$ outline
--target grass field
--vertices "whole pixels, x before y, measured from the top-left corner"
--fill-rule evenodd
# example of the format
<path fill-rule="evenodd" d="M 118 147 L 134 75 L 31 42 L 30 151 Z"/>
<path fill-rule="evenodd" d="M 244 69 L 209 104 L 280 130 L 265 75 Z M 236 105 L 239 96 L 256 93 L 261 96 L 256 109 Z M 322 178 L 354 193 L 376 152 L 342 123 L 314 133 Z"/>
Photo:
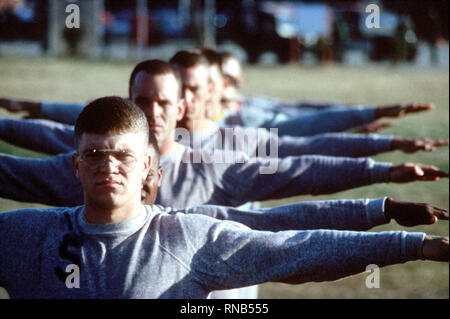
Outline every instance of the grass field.
<path fill-rule="evenodd" d="M 315 99 L 337 101 L 348 104 L 367 104 L 386 105 L 402 102 L 433 102 L 437 108 L 431 112 L 409 116 L 395 121 L 394 127 L 385 130 L 380 134 L 392 134 L 400 136 L 420 136 L 449 138 L 449 70 L 434 70 L 388 67 L 346 68 L 333 66 L 306 68 L 296 65 L 278 67 L 247 67 L 245 84 L 242 89 L 244 94 L 262 94 L 290 100 L 299 99 Z M 135 64 L 123 62 L 119 63 L 42 59 L 0 58 L 0 97 L 40 100 L 74 101 L 85 102 L 104 95 L 127 95 L 128 76 Z M 260 298 L 449 298 L 449 272 L 448 263 L 437 263 L 417 261 L 383 268 L 380 272 L 380 288 L 367 289 L 365 282 L 368 272 L 333 282 L 290 285 L 269 283 L 260 286 Z M 300 200 L 311 200 L 389 196 L 400 200 L 426 202 L 449 209 L 449 183 L 447 179 L 432 183 L 382 184 L 364 187 L 327 196 L 309 197 L 305 196 L 263 203 L 264 206 L 283 204 Z M 435 165 L 445 170 L 449 169 L 449 147 L 443 147 L 432 153 L 418 153 L 411 155 L 395 152 L 378 155 L 373 159 L 395 163 L 418 162 Z M 449 230 L 448 222 L 440 221 L 437 225 L 412 228 L 408 230 L 448 236 Z M 0 152 L 26 156 L 45 156 L 41 154 L 31 152 L 0 142 Z M 44 207 L 37 204 L 20 203 L 0 199 L 0 212 L 23 207 Z M 387 226 L 377 227 L 372 231 L 404 229 L 393 222 Z M 17 116 L 0 110 L 0 116 Z"/>

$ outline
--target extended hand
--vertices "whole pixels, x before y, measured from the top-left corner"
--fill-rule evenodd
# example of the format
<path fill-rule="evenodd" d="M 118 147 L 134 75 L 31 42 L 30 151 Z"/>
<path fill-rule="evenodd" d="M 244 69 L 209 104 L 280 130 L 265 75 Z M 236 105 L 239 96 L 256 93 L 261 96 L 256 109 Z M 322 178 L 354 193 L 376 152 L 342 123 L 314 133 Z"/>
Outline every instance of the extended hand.
<path fill-rule="evenodd" d="M 41 103 L 31 102 L 22 101 L 14 100 L 10 99 L 0 98 L 0 108 L 3 108 L 9 111 L 14 113 L 23 111 L 28 113 L 29 114 L 25 117 L 32 118 L 39 117 L 39 115 L 41 111 Z"/>
<path fill-rule="evenodd" d="M 417 203 L 396 201 L 391 198 L 387 198 L 385 205 L 385 215 L 387 219 L 393 219 L 399 224 L 403 226 L 410 227 L 418 225 L 427 224 L 432 224 L 437 223 L 438 219 L 445 220 L 449 220 L 449 215 L 448 210 L 436 207 L 429 204 L 423 203 Z"/>
<path fill-rule="evenodd" d="M 390 167 L 389 172 L 389 181 L 397 183 L 405 183 L 415 181 L 438 181 L 441 177 L 448 178 L 449 176 L 448 172 L 441 170 L 434 166 L 421 164 L 411 163 L 406 163 L 396 166 Z"/>
<path fill-rule="evenodd" d="M 406 153 L 413 153 L 420 150 L 427 151 L 434 151 L 436 146 L 442 146 L 450 144 L 448 139 L 441 139 L 419 138 L 393 138 L 391 144 L 392 150 L 400 150 Z"/>
<path fill-rule="evenodd" d="M 409 113 L 416 113 L 430 110 L 434 109 L 434 104 L 420 104 L 414 103 L 412 104 L 402 104 L 390 106 L 379 107 L 375 110 L 377 118 L 386 117 L 392 117 L 394 118 L 401 117 Z"/>
<path fill-rule="evenodd" d="M 429 260 L 447 262 L 449 261 L 449 238 L 445 237 L 429 236 L 425 236 L 422 248 L 422 254 L 424 259 Z"/>
<path fill-rule="evenodd" d="M 12 112 L 18 112 L 23 111 L 23 108 L 21 103 L 17 101 L 3 98 L 0 98 L 0 108 L 6 109 L 7 111 Z"/>

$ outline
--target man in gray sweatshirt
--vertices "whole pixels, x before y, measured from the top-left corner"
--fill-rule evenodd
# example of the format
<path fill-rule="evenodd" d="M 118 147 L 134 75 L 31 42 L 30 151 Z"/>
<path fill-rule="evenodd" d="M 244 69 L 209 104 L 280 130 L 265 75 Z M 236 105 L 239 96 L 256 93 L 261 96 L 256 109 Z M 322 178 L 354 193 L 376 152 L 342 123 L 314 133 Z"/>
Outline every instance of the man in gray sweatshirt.
<path fill-rule="evenodd" d="M 415 138 L 405 138 L 372 134 L 367 135 L 340 133 L 328 133 L 305 137 L 292 137 L 286 136 L 279 138 L 274 134 L 262 129 L 251 129 L 239 127 L 229 128 L 221 127 L 212 123 L 208 132 L 198 132 L 200 139 L 194 141 L 193 136 L 178 127 L 177 131 L 179 142 L 187 146 L 191 145 L 197 149 L 203 148 L 208 149 L 221 149 L 242 152 L 251 157 L 260 156 L 260 151 L 266 151 L 267 156 L 284 158 L 289 156 L 310 155 L 320 155 L 354 157 L 363 157 L 372 156 L 384 152 L 399 150 L 406 153 L 413 153 L 417 151 L 433 151 L 436 147 L 448 145 L 448 139 Z M 74 133 L 73 126 L 48 120 L 39 120 L 8 118 L 0 118 L 0 139 L 11 144 L 43 153 L 55 155 L 72 151 L 74 147 L 73 141 Z"/>
<path fill-rule="evenodd" d="M 283 210 L 281 214 L 262 214 L 258 211 L 246 211 L 217 207 L 213 209 L 205 207 L 195 209 L 189 212 L 208 215 L 215 218 L 229 220 L 236 220 L 256 229 L 264 230 L 297 229 L 314 225 L 307 221 L 315 214 L 323 216 L 323 220 L 329 220 L 326 215 L 334 216 L 338 219 L 339 214 L 334 215 L 337 211 L 348 214 L 361 215 L 358 220 L 362 220 L 358 225 L 376 226 L 380 221 L 384 222 L 383 213 L 384 207 L 383 200 L 373 200 L 369 202 L 362 200 L 357 201 L 342 201 L 319 203 L 303 203 Z M 26 196 L 33 195 L 42 200 L 48 196 L 47 189 L 52 189 L 51 193 L 56 192 L 66 199 L 61 201 L 61 205 L 66 205 L 68 200 L 79 200 L 78 204 L 82 203 L 83 198 L 82 191 L 72 191 L 78 182 L 71 172 L 70 154 L 57 157 L 49 161 L 55 165 L 46 166 L 45 171 L 41 165 L 37 165 L 35 169 L 30 170 L 26 176 L 14 180 L 20 182 L 26 182 L 28 177 L 31 180 L 39 180 L 39 176 L 48 176 L 40 179 L 38 186 L 33 188 L 31 192 L 26 191 L 27 187 L 18 187 L 17 195 Z M 167 206 L 183 207 L 187 202 L 190 206 L 209 202 L 200 195 L 212 187 L 206 187 L 211 181 L 207 179 L 199 183 L 194 179 L 183 180 L 180 182 L 174 181 L 175 185 L 180 184 L 187 185 L 184 194 L 178 188 L 172 189 L 166 177 L 162 172 L 162 167 L 158 169 L 159 153 L 153 152 L 151 168 L 142 191 L 142 201 L 147 204 L 154 204 L 159 185 L 161 185 L 162 179 L 161 175 L 167 180 L 162 184 L 167 186 L 161 191 L 162 203 Z M 237 291 L 233 290 L 215 291 L 210 298 L 239 298 L 246 289 Z M 167 156 L 163 156 L 163 164 L 171 177 L 174 169 L 167 163 L 179 162 L 183 161 L 168 161 Z M 60 180 L 73 175 L 72 183 L 65 183 Z M 28 159 L 28 168 L 30 161 L 36 163 L 50 162 L 47 160 L 34 160 Z M 11 169 L 10 172 L 19 175 L 24 169 Z M 14 181 L 10 179 L 8 183 L 4 183 L 5 187 L 11 188 Z M 208 177 L 214 176 L 214 170 L 206 170 Z M 218 198 L 208 201 L 214 204 L 220 203 Z M 343 222 L 335 221 L 333 225 L 337 228 Z M 62 169 L 66 171 L 63 175 L 54 173 Z M 239 198 L 241 191 L 237 190 L 235 200 Z M 201 162 L 195 166 L 202 167 Z M 65 161 L 60 161 L 59 158 L 65 158 Z M 4 160 L 3 165 L 10 161 Z M 195 196 L 196 190 L 200 196 Z M 218 189 L 214 185 L 211 189 Z M 176 174 L 177 181 L 180 175 Z M 188 187 L 194 187 L 191 191 Z M 355 216 L 349 216 L 355 220 Z M 233 189 L 230 184 L 229 189 Z M 167 207 L 162 210 L 167 211 Z M 248 294 L 243 295 L 248 298 Z"/>
<path fill-rule="evenodd" d="M 215 69 L 202 53 L 194 51 L 179 51 L 170 61 L 177 69 L 181 75 L 182 93 L 185 104 L 185 113 L 182 119 L 177 122 L 178 128 L 176 134 L 177 140 L 182 144 L 196 149 L 205 148 L 221 149 L 242 152 L 251 157 L 258 156 L 283 157 L 313 154 L 318 155 L 344 156 L 355 157 L 369 156 L 382 152 L 393 150 L 400 150 L 408 152 L 419 150 L 431 151 L 436 146 L 447 145 L 449 140 L 441 139 L 436 140 L 424 138 L 407 139 L 388 136 L 334 133 L 322 134 L 310 137 L 293 137 L 289 136 L 278 138 L 277 134 L 273 134 L 264 129 L 221 126 L 205 117 L 210 104 L 211 96 L 215 96 L 214 100 L 218 100 L 217 96 L 222 95 L 221 90 L 211 90 L 209 88 L 218 86 L 216 82 L 222 82 L 211 75 L 211 70 Z M 13 144 L 52 154 L 57 154 L 73 150 L 73 127 L 49 121 L 26 121 L 14 119 L 0 119 L 0 138 Z M 145 70 L 146 60 L 136 66 L 130 77 L 129 92 L 131 98 L 136 76 L 140 70 Z M 61 112 L 69 112 L 71 106 L 60 107 Z M 311 124 L 299 123 L 299 127 Z M 336 122 L 344 122 L 340 118 Z M 219 94 L 211 94 L 217 91 Z"/>
<path fill-rule="evenodd" d="M 216 151 L 212 154 L 207 150 L 191 150 L 175 142 L 175 131 L 177 123 L 184 115 L 185 102 L 181 97 L 181 88 L 177 73 L 168 63 L 156 60 L 142 62 L 135 68 L 130 79 L 130 97 L 145 113 L 151 129 L 156 135 L 162 156 L 161 161 L 165 172 L 157 201 L 163 205 L 178 208 L 185 208 L 207 203 L 231 206 L 239 206 L 248 202 L 282 198 L 304 194 L 326 194 L 379 182 L 408 182 L 418 180 L 436 180 L 449 174 L 434 167 L 420 164 L 406 164 L 393 166 L 389 163 L 379 163 L 367 158 L 358 159 L 339 157 L 311 156 L 288 157 L 280 159 L 263 158 L 249 159 L 245 155 L 236 153 L 236 157 L 227 162 L 228 153 Z M 33 202 L 59 206 L 74 206 L 83 204 L 82 190 L 71 169 L 71 154 L 62 154 L 50 159 L 19 158 L 5 155 L 0 155 L 0 196 L 20 201 Z M 276 174 L 267 174 L 271 169 L 275 169 Z"/>
<path fill-rule="evenodd" d="M 102 98 L 91 103 L 81 114 L 76 126 L 77 152 L 72 158 L 73 169 L 83 188 L 85 205 L 72 208 L 57 208 L 45 210 L 30 209 L 0 214 L 0 285 L 6 288 L 12 298 L 208 298 L 214 290 L 237 288 L 269 281 L 274 281 L 295 284 L 311 281 L 333 280 L 365 271 L 367 265 L 375 264 L 380 267 L 415 260 L 448 261 L 448 238 L 434 237 L 421 233 L 412 233 L 400 231 L 373 233 L 353 231 L 365 227 L 360 221 L 347 219 L 341 226 L 346 230 L 334 230 L 324 227 L 330 220 L 317 221 L 318 230 L 283 231 L 277 232 L 252 230 L 242 224 L 228 221 L 223 222 L 200 214 L 166 213 L 156 206 L 141 205 L 141 187 L 148 174 L 152 159 L 148 154 L 148 125 L 142 112 L 131 103 L 119 98 Z M 292 206 L 284 209 L 296 209 Z"/>
<path fill-rule="evenodd" d="M 226 108 L 228 114 L 222 118 L 221 123 L 225 125 L 238 125 L 246 127 L 279 127 L 279 136 L 288 135 L 300 136 L 311 135 L 326 132 L 338 132 L 364 125 L 358 128 L 358 132 L 376 132 L 383 128 L 392 126 L 392 122 L 377 121 L 381 118 L 398 118 L 408 114 L 426 111 L 433 109 L 433 105 L 416 103 L 410 104 L 402 104 L 378 107 L 370 106 L 343 106 L 336 102 L 312 101 L 303 100 L 290 102 L 283 101 L 267 96 L 245 96 L 240 98 L 238 103 L 229 104 L 232 108 Z M 240 59 L 230 52 L 220 52 L 220 68 L 225 79 L 225 84 L 227 88 L 231 86 L 238 90 L 244 80 L 244 76 Z"/>
<path fill-rule="evenodd" d="M 210 206 L 204 205 L 182 210 L 175 210 L 158 206 L 166 212 L 181 212 L 189 214 L 197 214 L 209 216 L 220 220 L 237 221 L 255 230 L 270 231 L 325 229 L 356 230 L 366 230 L 378 225 L 388 223 L 390 219 L 394 219 L 399 224 L 405 226 L 412 226 L 420 224 L 431 224 L 441 220 L 449 220 L 448 211 L 425 204 L 420 204 L 396 201 L 390 198 L 381 198 L 377 199 L 340 200 L 324 201 L 302 202 L 273 209 L 248 209 L 219 206 Z M 163 173 L 163 169 L 159 164 L 160 155 L 156 141 L 149 142 L 149 153 L 152 159 L 146 182 L 143 187 L 141 199 L 143 204 L 150 205 L 154 204 Z M 253 299 L 258 297 L 258 286 L 252 286 L 243 288 L 215 291 L 211 293 L 210 298 L 215 299 Z M 150 136 L 154 135 L 150 131 Z"/>
<path fill-rule="evenodd" d="M 186 103 L 186 113 L 179 125 L 177 132 L 177 137 L 181 143 L 195 149 L 202 148 L 208 148 L 221 149 L 244 152 L 250 156 L 258 156 L 268 150 L 271 156 L 283 157 L 310 154 L 357 157 L 362 156 L 369 156 L 381 152 L 398 149 L 410 152 L 420 149 L 427 150 L 432 150 L 434 146 L 448 145 L 448 140 L 442 139 L 437 140 L 429 139 L 404 139 L 378 135 L 340 134 L 335 133 L 321 134 L 310 137 L 298 137 L 295 131 L 308 126 L 319 127 L 318 123 L 305 120 L 297 120 L 296 126 L 301 128 L 292 128 L 288 131 L 294 134 L 280 134 L 294 136 L 285 136 L 278 138 L 278 134 L 283 130 L 283 125 L 262 126 L 263 128 L 232 126 L 228 124 L 219 125 L 219 121 L 213 121 L 207 117 L 208 111 L 212 104 L 219 104 L 223 91 L 218 83 L 222 82 L 221 73 L 217 71 L 218 58 L 213 50 L 204 50 L 205 54 L 195 51 L 181 50 L 170 59 L 170 63 L 177 69 L 180 75 L 183 88 L 183 97 Z M 319 121 L 323 123 L 328 121 L 335 122 L 345 126 L 344 119 L 336 118 L 332 120 L 325 117 Z M 265 114 L 260 109 L 259 114 Z M 187 131 L 183 133 L 183 128 Z M 266 129 L 270 129 L 270 134 Z"/>
<path fill-rule="evenodd" d="M 207 203 L 231 206 L 239 206 L 248 202 L 282 198 L 304 194 L 326 194 L 379 182 L 408 182 L 418 180 L 436 180 L 449 174 L 434 167 L 420 164 L 406 164 L 393 166 L 389 163 L 379 163 L 367 158 L 358 159 L 339 157 L 311 156 L 288 157 L 280 159 L 262 158 L 251 160 L 244 155 L 236 153 L 236 158 L 226 161 L 228 154 L 221 151 L 191 150 L 175 142 L 175 133 L 176 123 L 183 117 L 185 105 L 180 93 L 180 85 L 175 69 L 165 62 L 154 60 L 141 63 L 135 69 L 130 79 L 130 94 L 132 100 L 143 109 L 152 130 L 156 135 L 162 156 L 161 161 L 165 172 L 157 201 L 160 204 L 177 208 L 185 208 Z M 50 159 L 19 158 L 5 155 L 0 155 L 0 196 L 20 201 L 33 202 L 59 206 L 74 206 L 83 204 L 82 190 L 71 169 L 71 154 L 62 154 Z M 275 168 L 276 174 L 263 174 L 269 170 Z"/>

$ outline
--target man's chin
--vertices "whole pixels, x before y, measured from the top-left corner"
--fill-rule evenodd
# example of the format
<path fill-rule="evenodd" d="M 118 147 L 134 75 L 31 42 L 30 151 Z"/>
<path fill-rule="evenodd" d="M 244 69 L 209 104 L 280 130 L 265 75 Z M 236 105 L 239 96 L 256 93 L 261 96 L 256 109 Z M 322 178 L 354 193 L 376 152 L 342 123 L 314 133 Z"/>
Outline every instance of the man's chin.
<path fill-rule="evenodd" d="M 110 210 L 117 208 L 120 206 L 121 200 L 119 195 L 112 192 L 108 193 L 104 193 L 94 197 L 95 198 L 91 198 L 90 203 L 91 203 L 96 207 L 103 210 L 107 209 Z"/>
<path fill-rule="evenodd" d="M 150 128 L 152 132 L 155 136 L 160 135 L 164 132 L 162 131 L 164 131 L 162 126 L 157 126 L 155 127 L 151 126 Z"/>

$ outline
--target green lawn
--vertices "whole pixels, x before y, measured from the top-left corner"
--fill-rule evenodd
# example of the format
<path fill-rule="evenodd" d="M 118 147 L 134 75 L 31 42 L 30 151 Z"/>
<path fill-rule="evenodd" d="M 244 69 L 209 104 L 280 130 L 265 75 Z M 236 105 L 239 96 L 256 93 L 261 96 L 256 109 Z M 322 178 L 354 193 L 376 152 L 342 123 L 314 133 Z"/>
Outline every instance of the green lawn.
<path fill-rule="evenodd" d="M 303 68 L 298 65 L 277 67 L 246 67 L 246 80 L 241 91 L 246 94 L 263 94 L 290 100 L 303 99 L 338 101 L 347 104 L 367 104 L 386 105 L 402 102 L 433 102 L 437 108 L 431 112 L 408 116 L 395 121 L 394 127 L 385 130 L 381 133 L 405 136 L 449 137 L 449 71 L 387 67 L 350 68 L 338 67 L 313 67 Z M 43 59 L 0 58 L 0 97 L 6 97 L 36 100 L 78 101 L 85 102 L 104 95 L 127 95 L 128 78 L 134 63 L 120 63 Z M 300 285 L 268 284 L 261 285 L 260 298 L 449 298 L 449 264 L 418 261 L 384 268 L 380 270 L 380 288 L 367 289 L 365 283 L 368 272 L 329 283 L 312 283 Z M 447 179 L 432 183 L 379 184 L 331 195 L 312 197 L 302 196 L 281 201 L 265 202 L 264 206 L 283 204 L 299 200 L 311 200 L 389 196 L 401 200 L 426 202 L 449 209 L 449 184 Z M 449 147 L 443 147 L 432 153 L 419 153 L 411 155 L 395 152 L 378 155 L 373 159 L 397 163 L 409 161 L 436 165 L 445 170 L 449 169 Z M 442 221 L 436 225 L 412 228 L 408 230 L 448 236 L 449 231 L 448 222 Z M 8 145 L 0 141 L 0 151 L 21 156 L 45 156 Z M 0 199 L 0 212 L 23 207 L 42 207 L 41 205 L 21 203 Z M 373 231 L 403 229 L 393 222 L 387 226 L 377 227 Z M 1 111 L 0 116 L 17 116 Z"/>

